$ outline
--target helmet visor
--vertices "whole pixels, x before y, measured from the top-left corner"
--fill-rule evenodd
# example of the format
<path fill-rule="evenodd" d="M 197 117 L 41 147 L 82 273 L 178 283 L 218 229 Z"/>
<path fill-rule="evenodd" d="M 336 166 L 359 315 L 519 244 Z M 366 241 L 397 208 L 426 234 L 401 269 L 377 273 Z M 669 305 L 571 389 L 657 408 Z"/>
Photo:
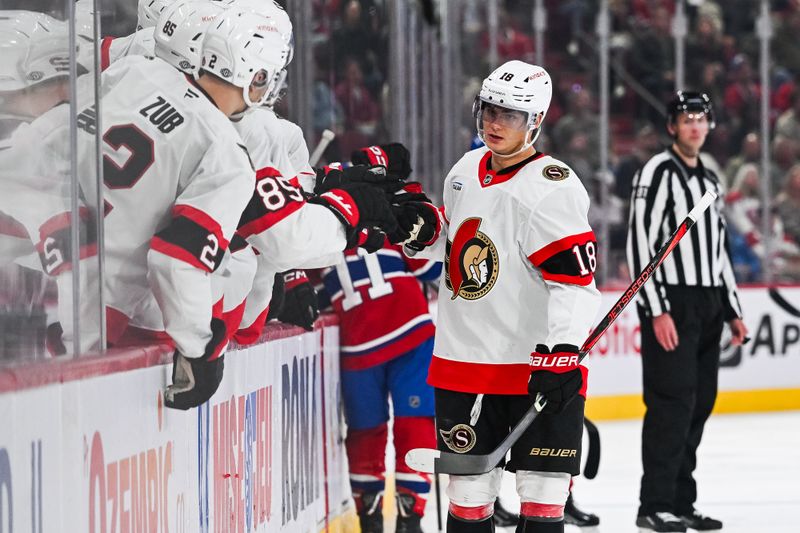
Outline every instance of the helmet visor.
<path fill-rule="evenodd" d="M 473 113 L 478 122 L 482 127 L 483 123 L 492 124 L 496 124 L 502 127 L 515 130 L 524 131 L 528 130 L 529 113 L 523 111 L 515 110 L 489 103 L 478 98 L 476 98 L 473 108 Z"/>

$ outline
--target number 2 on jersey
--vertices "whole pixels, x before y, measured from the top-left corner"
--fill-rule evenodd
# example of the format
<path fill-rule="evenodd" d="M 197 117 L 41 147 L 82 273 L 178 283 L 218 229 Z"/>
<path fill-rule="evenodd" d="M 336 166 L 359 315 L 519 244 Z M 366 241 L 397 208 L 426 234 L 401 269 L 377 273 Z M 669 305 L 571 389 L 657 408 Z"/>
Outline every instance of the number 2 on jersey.
<path fill-rule="evenodd" d="M 374 300 L 392 293 L 393 289 L 391 284 L 385 280 L 382 272 L 377 254 L 370 254 L 361 249 L 358 249 L 359 260 L 365 263 L 369 281 L 370 287 L 367 292 L 370 298 Z M 346 261 L 344 260 L 335 266 L 336 272 L 341 285 L 344 296 L 342 303 L 343 310 L 347 311 L 363 303 L 362 294 L 356 290 Z"/>

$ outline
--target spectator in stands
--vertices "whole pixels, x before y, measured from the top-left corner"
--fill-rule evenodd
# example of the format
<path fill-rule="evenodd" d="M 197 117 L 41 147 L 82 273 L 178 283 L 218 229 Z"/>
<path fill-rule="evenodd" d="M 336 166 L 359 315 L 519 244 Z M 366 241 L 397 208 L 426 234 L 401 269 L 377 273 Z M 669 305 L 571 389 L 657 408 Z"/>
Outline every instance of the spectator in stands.
<path fill-rule="evenodd" d="M 717 97 L 719 101 L 723 101 L 723 94 L 725 86 L 725 72 L 724 63 L 713 62 L 701 66 L 701 70 L 702 74 L 700 82 L 700 87 L 706 91 L 710 98 Z"/>
<path fill-rule="evenodd" d="M 783 136 L 791 139 L 800 140 L 800 88 L 795 88 L 790 100 L 791 104 L 791 108 L 786 111 L 779 116 L 776 125 L 775 132 L 776 136 Z"/>
<path fill-rule="evenodd" d="M 729 229 L 742 237 L 748 245 L 736 252 L 736 241 L 732 242 L 731 248 L 736 272 L 743 280 L 758 281 L 757 271 L 747 271 L 750 264 L 738 261 L 747 260 L 748 255 L 755 256 L 763 266 L 769 265 L 773 272 L 782 272 L 791 264 L 797 265 L 800 258 L 800 248 L 792 238 L 787 238 L 781 216 L 770 215 L 769 249 L 762 230 L 763 212 L 763 203 L 761 197 L 761 179 L 758 166 L 747 162 L 739 170 L 734 181 L 733 188 L 726 198 Z"/>
<path fill-rule="evenodd" d="M 628 0 L 609 0 L 609 10 L 611 29 L 617 38 L 628 36 L 632 33 L 632 24 L 634 20 L 631 12 L 631 8 Z"/>
<path fill-rule="evenodd" d="M 648 5 L 646 13 L 653 15 L 648 24 L 639 24 L 639 28 L 635 32 L 629 60 L 631 72 L 647 91 L 651 93 L 657 100 L 666 100 L 674 85 L 674 43 L 671 33 L 670 25 L 672 19 L 669 9 L 663 5 Z M 648 117 L 653 123 L 663 123 L 663 118 L 649 105 L 647 109 Z M 643 4 L 655 4 L 655 2 L 639 2 Z"/>
<path fill-rule="evenodd" d="M 637 170 L 643 166 L 645 162 L 658 152 L 661 148 L 660 141 L 657 132 L 651 125 L 647 124 L 639 129 L 636 134 L 636 142 L 633 151 L 628 155 L 622 158 L 614 171 L 616 181 L 615 190 L 615 195 L 622 199 L 626 202 L 626 206 L 625 210 L 627 213 L 627 201 L 629 202 L 632 188 L 633 178 Z"/>
<path fill-rule="evenodd" d="M 760 192 L 760 178 L 759 169 L 756 164 L 748 162 L 740 166 L 733 178 L 731 188 L 725 199 L 727 219 L 729 223 L 728 230 L 730 236 L 731 260 L 738 279 L 744 281 L 758 281 L 761 277 L 765 249 L 762 236 L 762 204 Z"/>
<path fill-rule="evenodd" d="M 325 129 L 329 129 L 339 136 L 344 132 L 345 119 L 343 110 L 328 82 L 328 71 L 318 62 L 315 72 L 315 78 L 312 95 L 312 122 L 315 136 L 317 140 Z M 340 159 L 340 155 L 334 155 L 332 160 L 336 160 Z M 341 153 L 334 149 L 331 152 Z"/>
<path fill-rule="evenodd" d="M 760 122 L 759 110 L 760 106 L 761 88 L 754 75 L 749 58 L 743 54 L 738 54 L 731 60 L 729 71 L 731 80 L 724 91 L 724 107 L 731 126 L 732 133 L 730 141 L 732 147 L 738 147 L 747 132 L 758 129 Z"/>
<path fill-rule="evenodd" d="M 775 137 L 772 146 L 771 174 L 772 190 L 775 191 L 781 190 L 788 177 L 790 168 L 798 162 L 798 140 L 780 135 Z"/>
<path fill-rule="evenodd" d="M 784 187 L 776 199 L 776 207 L 781 220 L 783 224 L 786 235 L 796 244 L 800 245 L 800 164 L 796 164 L 789 171 Z"/>
<path fill-rule="evenodd" d="M 792 108 L 792 100 L 794 95 L 797 90 L 797 85 L 794 78 L 788 69 L 781 67 L 775 67 L 772 74 L 771 81 L 772 92 L 770 102 L 773 113 L 777 116 Z"/>
<path fill-rule="evenodd" d="M 631 5 L 632 12 L 638 23 L 647 25 L 655 22 L 658 17 L 665 17 L 670 21 L 673 14 L 674 2 L 667 0 L 632 0 Z"/>
<path fill-rule="evenodd" d="M 751 0 L 724 0 L 725 8 L 722 12 L 724 27 L 727 34 L 731 36 L 738 36 L 746 34 L 753 34 L 755 30 L 754 24 L 759 12 L 759 3 Z"/>
<path fill-rule="evenodd" d="M 774 61 L 778 64 L 788 68 L 795 76 L 800 75 L 800 40 L 797 35 L 800 35 L 800 5 L 796 4 L 785 15 L 778 18 L 778 22 L 772 43 L 772 48 L 774 55 Z"/>
<path fill-rule="evenodd" d="M 498 14 L 500 31 L 497 37 L 498 56 L 501 63 L 514 59 L 530 62 L 535 61 L 534 52 L 534 45 L 532 39 L 527 33 L 520 31 L 518 19 L 511 17 L 506 9 L 501 7 Z M 481 41 L 484 50 L 488 50 L 489 46 L 489 33 L 487 31 L 482 34 Z"/>
<path fill-rule="evenodd" d="M 372 142 L 380 117 L 380 109 L 365 85 L 360 63 L 356 58 L 350 57 L 345 60 L 345 78 L 336 85 L 335 92 L 336 97 L 344 109 L 346 131 L 342 137 L 341 141 L 343 153 L 348 153 Z"/>
<path fill-rule="evenodd" d="M 746 135 L 742 141 L 741 149 L 738 154 L 729 159 L 724 172 L 728 182 L 724 185 L 729 188 L 735 184 L 735 178 L 741 167 L 747 163 L 758 163 L 761 155 L 761 143 L 760 136 L 756 131 L 751 131 Z"/>
<path fill-rule="evenodd" d="M 703 73 L 709 67 L 715 67 L 721 68 L 725 63 L 722 24 L 721 20 L 710 13 L 704 13 L 699 16 L 695 30 L 688 35 L 686 46 L 686 72 L 689 76 Z"/>
<path fill-rule="evenodd" d="M 599 186 L 597 180 L 597 168 L 593 161 L 594 160 L 590 138 L 590 134 L 584 131 L 574 130 L 570 136 L 564 149 L 556 153 L 566 156 L 568 154 L 571 160 L 570 165 L 583 182 L 591 199 L 596 199 Z"/>
<path fill-rule="evenodd" d="M 599 125 L 599 118 L 593 110 L 594 99 L 590 90 L 586 87 L 577 84 L 572 87 L 568 97 L 568 112 L 561 117 L 553 130 L 553 139 L 556 151 L 568 158 L 574 164 L 575 158 L 570 145 L 577 142 L 582 156 L 586 158 L 591 167 L 596 167 L 599 156 L 599 143 L 598 139 Z M 595 168 L 591 168 L 589 174 L 578 173 L 579 176 L 590 176 L 594 174 Z M 583 138 L 578 139 L 576 134 L 580 133 Z"/>
<path fill-rule="evenodd" d="M 374 3 L 365 9 L 360 0 L 349 0 L 343 4 L 342 21 L 342 27 L 335 31 L 332 38 L 332 55 L 339 60 L 346 58 L 355 58 L 358 62 L 361 71 L 364 84 L 370 91 L 373 98 L 377 96 L 383 83 L 385 68 L 385 49 L 384 40 L 376 26 L 378 21 L 377 10 Z"/>

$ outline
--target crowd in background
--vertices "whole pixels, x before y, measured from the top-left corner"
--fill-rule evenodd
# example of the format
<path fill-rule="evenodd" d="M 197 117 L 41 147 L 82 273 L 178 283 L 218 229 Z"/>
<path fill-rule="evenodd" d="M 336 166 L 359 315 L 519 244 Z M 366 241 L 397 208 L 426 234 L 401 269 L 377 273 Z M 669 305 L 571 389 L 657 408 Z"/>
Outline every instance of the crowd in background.
<path fill-rule="evenodd" d="M 705 163 L 716 170 L 728 191 L 728 218 L 734 264 L 741 282 L 763 282 L 767 260 L 777 281 L 800 281 L 800 132 L 800 97 L 797 82 L 800 71 L 800 2 L 793 0 L 771 2 L 774 28 L 770 88 L 771 227 L 773 232 L 768 258 L 762 231 L 760 103 L 761 91 L 758 74 L 758 43 L 755 28 L 760 3 L 748 0 L 720 1 L 687 2 L 685 87 L 705 91 L 715 104 L 716 126 L 705 148 Z M 599 2 L 588 0 L 546 1 L 547 17 L 545 64 L 558 86 L 537 148 L 568 161 L 598 203 L 593 214 L 596 223 L 602 218 L 611 223 L 609 283 L 626 283 L 629 278 L 623 258 L 627 223 L 626 216 L 633 175 L 643 162 L 667 144 L 664 113 L 641 95 L 650 94 L 655 102 L 667 102 L 675 87 L 674 39 L 671 28 L 676 6 L 673 0 L 610 0 L 612 62 L 609 173 L 600 170 L 595 22 Z M 339 136 L 330 157 L 348 153 L 353 147 L 386 139 L 388 84 L 388 2 L 377 0 L 314 0 L 315 46 L 314 128 L 317 135 L 327 127 Z M 477 92 L 482 74 L 490 69 L 487 3 L 467 0 L 460 11 L 464 110 Z M 500 3 L 498 10 L 497 62 L 513 59 L 536 62 L 532 2 L 510 0 Z M 466 149 L 475 125 L 467 111 L 461 119 Z M 604 178 L 611 195 L 599 206 L 599 189 Z"/>
<path fill-rule="evenodd" d="M 609 224 L 606 286 L 626 286 L 630 278 L 624 258 L 628 205 L 633 177 L 641 164 L 668 144 L 663 111 L 649 102 L 666 102 L 675 87 L 674 0 L 609 0 L 611 19 L 611 77 L 609 169 L 600 169 L 597 35 L 595 30 L 598 0 L 544 0 L 547 16 L 544 51 L 535 50 L 533 3 L 529 0 L 499 0 L 497 9 L 498 33 L 489 29 L 488 1 L 463 0 L 448 3 L 460 29 L 460 129 L 456 135 L 467 151 L 476 129 L 469 108 L 484 75 L 496 64 L 515 58 L 535 63 L 539 51 L 556 84 L 552 103 L 536 148 L 567 161 L 584 182 L 594 200 L 592 224 Z M 707 92 L 714 103 L 716 126 L 705 147 L 704 162 L 717 172 L 727 189 L 727 216 L 733 262 L 740 283 L 767 281 L 766 272 L 772 272 L 772 282 L 800 282 L 800 38 L 800 0 L 773 0 L 770 4 L 774 32 L 771 40 L 769 142 L 770 176 L 762 176 L 760 107 L 759 48 L 756 27 L 760 7 L 758 0 L 706 0 L 686 2 L 687 25 L 685 87 Z M 313 63 L 312 124 L 308 144 L 313 148 L 325 128 L 337 135 L 322 161 L 344 160 L 357 147 L 391 140 L 390 123 L 393 97 L 389 88 L 391 0 L 313 0 L 310 7 Z M 48 290 L 37 277 L 23 269 L 5 272 L 0 283 L 12 287 L 4 306 L 14 314 L 19 302 L 47 299 Z M 135 30 L 136 3 L 128 0 L 100 0 L 104 35 L 126 35 Z M 420 22 L 435 27 L 442 24 L 439 1 L 415 0 Z M 1 331 L 3 339 L 32 335 L 22 324 L 30 324 L 29 309 L 17 319 L 3 320 Z M 61 19 L 65 13 L 53 13 L 51 0 L 9 0 L 6 7 L 46 11 Z M 292 87 L 276 108 L 291 119 Z M 769 179 L 768 209 L 764 210 L 763 180 Z M 490 35 L 496 38 L 496 57 L 491 57 Z"/>
<path fill-rule="evenodd" d="M 685 51 L 685 87 L 707 92 L 715 105 L 716 127 L 705 146 L 705 164 L 715 169 L 730 193 L 727 200 L 733 259 L 740 282 L 762 282 L 768 265 L 775 281 L 800 281 L 800 196 L 800 97 L 797 85 L 800 72 L 800 0 L 775 0 L 770 3 L 774 32 L 771 40 L 770 95 L 770 223 L 762 223 L 760 104 L 761 90 L 758 73 L 759 42 L 755 28 L 760 6 L 755 0 L 706 0 L 686 2 L 688 24 Z M 543 65 L 552 73 L 557 88 L 537 149 L 556 155 L 570 164 L 594 198 L 593 222 L 610 222 L 608 284 L 622 284 L 629 278 L 624 259 L 627 209 L 633 175 L 640 164 L 667 144 L 663 110 L 649 102 L 666 102 L 675 88 L 674 0 L 610 0 L 611 32 L 610 168 L 600 172 L 597 37 L 595 30 L 598 0 L 544 0 L 547 17 Z M 391 3 L 387 0 L 312 0 L 312 91 L 313 146 L 325 128 L 337 134 L 325 155 L 326 160 L 340 160 L 361 146 L 390 140 L 389 41 Z M 477 0 L 462 0 L 456 10 L 461 36 L 462 131 L 457 132 L 466 150 L 474 133 L 474 122 L 468 110 L 485 72 L 491 70 L 488 3 Z M 497 63 L 513 59 L 536 62 L 532 1 L 507 0 L 498 2 Z M 104 26 L 110 34 L 128 34 L 135 16 L 127 2 L 104 0 Z M 435 1 L 416 0 L 423 24 L 441 24 Z M 766 226 L 774 233 L 768 247 L 762 234 Z M 600 203 L 602 179 L 611 193 Z M 285 102 L 292 100 L 290 87 Z"/>
<path fill-rule="evenodd" d="M 763 281 L 768 262 L 775 281 L 800 281 L 800 209 L 800 112 L 798 77 L 800 73 L 800 0 L 774 0 L 770 3 L 774 32 L 771 40 L 770 95 L 770 224 L 762 223 L 760 104 L 761 90 L 758 73 L 759 44 L 756 27 L 760 6 L 756 0 L 705 0 L 685 2 L 688 21 L 685 52 L 685 87 L 707 92 L 715 106 L 716 126 L 705 147 L 704 161 L 716 171 L 728 190 L 729 223 L 735 267 L 742 283 Z M 611 32 L 610 169 L 599 169 L 598 73 L 596 24 L 598 0 L 544 0 L 547 17 L 543 65 L 552 73 L 557 88 L 537 148 L 568 161 L 594 198 L 593 220 L 611 223 L 608 285 L 630 279 L 623 261 L 627 223 L 626 216 L 632 179 L 637 167 L 667 143 L 663 110 L 649 102 L 666 102 L 675 87 L 675 46 L 671 27 L 676 7 L 675 0 L 610 0 Z M 324 159 L 340 160 L 361 146 L 390 140 L 389 41 L 391 1 L 387 0 L 313 0 L 311 7 L 313 77 L 312 110 L 314 138 L 308 140 L 312 148 L 325 128 L 337 134 Z M 449 15 L 458 17 L 461 39 L 462 130 L 457 133 L 467 150 L 475 128 L 469 109 L 484 73 L 491 70 L 488 1 L 462 0 Z M 513 59 L 536 62 L 532 1 L 507 0 L 498 2 L 497 63 Z M 114 36 L 131 33 L 136 7 L 121 0 L 102 0 L 104 32 Z M 436 1 L 417 0 L 414 4 L 425 24 L 442 24 Z M 766 226 L 774 232 L 768 248 L 762 233 Z M 611 194 L 599 202 L 602 179 Z M 291 101 L 291 87 L 284 102 Z"/>

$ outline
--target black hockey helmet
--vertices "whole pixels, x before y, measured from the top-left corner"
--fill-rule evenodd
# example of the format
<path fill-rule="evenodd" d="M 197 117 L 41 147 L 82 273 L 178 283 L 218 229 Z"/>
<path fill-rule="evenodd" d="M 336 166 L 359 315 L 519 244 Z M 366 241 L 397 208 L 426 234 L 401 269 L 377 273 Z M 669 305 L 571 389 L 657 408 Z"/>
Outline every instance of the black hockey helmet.
<path fill-rule="evenodd" d="M 667 115 L 668 123 L 674 124 L 679 114 L 687 112 L 703 112 L 708 118 L 710 130 L 715 127 L 715 119 L 712 102 L 706 93 L 690 91 L 678 91 L 667 106 Z"/>

